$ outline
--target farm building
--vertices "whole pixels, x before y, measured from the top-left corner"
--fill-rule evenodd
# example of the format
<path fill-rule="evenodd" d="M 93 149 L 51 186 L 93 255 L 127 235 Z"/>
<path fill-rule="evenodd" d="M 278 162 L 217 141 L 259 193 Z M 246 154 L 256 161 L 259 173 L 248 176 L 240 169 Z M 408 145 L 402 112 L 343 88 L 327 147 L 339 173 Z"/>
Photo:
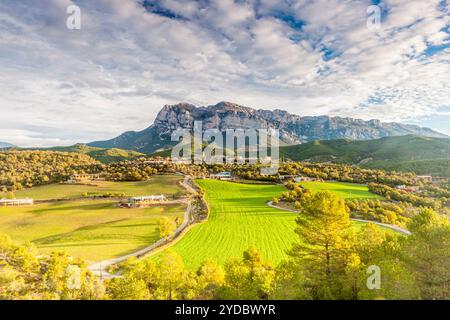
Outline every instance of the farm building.
<path fill-rule="evenodd" d="M 424 180 L 428 182 L 433 182 L 433 177 L 429 175 L 418 175 L 417 178 Z"/>
<path fill-rule="evenodd" d="M 407 192 L 417 192 L 421 189 L 420 188 L 419 186 L 409 186 L 403 185 L 399 185 L 395 187 L 397 188 L 395 189 L 401 190 Z"/>
<path fill-rule="evenodd" d="M 0 199 L 0 206 L 14 206 L 29 205 L 33 205 L 34 202 L 33 199 Z"/>
<path fill-rule="evenodd" d="M 284 180 L 289 179 L 296 177 L 295 175 L 280 175 L 278 176 L 280 180 Z"/>
<path fill-rule="evenodd" d="M 211 174 L 210 177 L 214 179 L 225 180 L 231 180 L 232 174 L 231 176 L 231 172 L 222 172 L 215 174 Z"/>
<path fill-rule="evenodd" d="M 101 176 L 98 174 L 75 174 L 71 176 L 71 178 L 66 182 L 71 183 L 77 183 L 91 181 L 101 180 Z"/>
<path fill-rule="evenodd" d="M 128 199 L 127 206 L 130 207 L 141 207 L 157 203 L 159 203 L 167 201 L 167 198 L 163 195 L 150 195 L 148 196 L 132 197 Z"/>
<path fill-rule="evenodd" d="M 295 182 L 304 182 L 313 181 L 317 180 L 315 178 L 311 178 L 306 176 L 296 176 L 294 179 Z"/>
<path fill-rule="evenodd" d="M 171 161 L 170 157 L 162 158 L 164 157 L 156 157 L 149 160 L 144 161 L 145 164 L 167 164 L 171 162 Z"/>

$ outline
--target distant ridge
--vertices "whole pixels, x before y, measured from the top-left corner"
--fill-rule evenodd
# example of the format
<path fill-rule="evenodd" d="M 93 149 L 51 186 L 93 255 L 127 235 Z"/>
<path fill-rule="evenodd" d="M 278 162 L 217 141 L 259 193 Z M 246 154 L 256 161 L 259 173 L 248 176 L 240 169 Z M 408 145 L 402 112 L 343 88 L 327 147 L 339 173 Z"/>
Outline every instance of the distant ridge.
<path fill-rule="evenodd" d="M 298 145 L 280 147 L 280 153 L 283 158 L 296 161 L 327 162 L 353 164 L 363 167 L 370 168 L 376 168 L 388 170 L 415 172 L 417 174 L 431 174 L 441 176 L 450 176 L 450 138 L 438 138 L 410 135 L 395 137 L 386 137 L 374 140 L 362 141 L 354 141 L 342 139 L 338 140 L 316 141 Z"/>
<path fill-rule="evenodd" d="M 94 159 L 105 164 L 114 162 L 118 162 L 126 160 L 133 160 L 140 157 L 145 156 L 145 154 L 130 150 L 124 150 L 115 148 L 109 149 L 93 147 L 82 144 L 78 144 L 71 146 L 54 147 L 44 148 L 25 148 L 20 150 L 43 150 L 48 151 L 67 152 L 71 152 L 85 154 L 90 156 Z"/>
<path fill-rule="evenodd" d="M 205 107 L 197 107 L 191 104 L 183 103 L 172 105 L 165 105 L 158 114 L 153 124 L 143 131 L 130 131 L 110 140 L 92 142 L 87 145 L 94 147 L 126 149 L 149 153 L 170 148 L 174 143 L 170 141 L 170 135 L 176 128 L 192 128 L 193 122 L 201 119 L 204 129 L 243 129 L 274 128 L 279 129 L 282 142 L 289 145 L 319 140 L 349 139 L 354 140 L 368 140 L 391 136 L 399 136 L 411 134 L 434 137 L 448 137 L 433 130 L 413 125 L 406 125 L 398 123 L 383 123 L 378 120 L 372 120 L 366 121 L 359 119 L 324 116 L 314 116 L 303 117 L 291 114 L 285 111 L 277 109 L 273 111 L 251 108 L 228 102 L 221 102 L 217 104 Z"/>
<path fill-rule="evenodd" d="M 0 141 L 0 149 L 3 149 L 15 147 L 14 145 L 9 143 L 3 142 Z"/>

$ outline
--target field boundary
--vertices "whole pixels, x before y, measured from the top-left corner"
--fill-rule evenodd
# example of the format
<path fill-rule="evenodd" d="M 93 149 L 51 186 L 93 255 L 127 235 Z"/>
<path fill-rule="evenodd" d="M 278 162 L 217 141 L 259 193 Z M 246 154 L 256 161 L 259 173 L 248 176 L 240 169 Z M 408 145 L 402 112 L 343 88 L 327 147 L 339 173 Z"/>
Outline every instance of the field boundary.
<path fill-rule="evenodd" d="M 192 201 L 190 198 L 187 202 L 187 207 L 184 216 L 183 222 L 174 232 L 171 236 L 160 239 L 156 242 L 135 252 L 122 256 L 97 262 L 89 266 L 88 269 L 94 274 L 98 276 L 102 279 L 105 279 L 119 277 L 119 275 L 110 274 L 107 270 L 111 265 L 117 264 L 133 257 L 142 258 L 153 254 L 172 245 L 182 238 L 183 235 L 194 225 L 195 225 L 192 214 Z M 196 193 L 196 191 L 189 183 L 190 177 L 186 176 L 184 180 L 179 182 L 186 190 L 187 188 L 188 193 Z"/>
<path fill-rule="evenodd" d="M 161 239 L 154 243 L 135 252 L 126 255 L 111 259 L 100 261 L 89 266 L 89 270 L 94 274 L 102 278 L 113 278 L 118 276 L 110 274 L 107 270 L 111 265 L 117 264 L 133 257 L 140 258 L 146 256 L 150 252 L 162 246 L 167 243 L 171 242 L 178 237 L 183 234 L 184 229 L 191 224 L 190 215 L 192 207 L 191 202 L 188 202 L 184 217 L 183 222 L 175 231 L 173 235 Z"/>
<path fill-rule="evenodd" d="M 140 257 L 142 258 L 152 256 L 164 250 L 169 248 L 177 243 L 182 237 L 183 236 L 195 226 L 205 223 L 209 220 L 210 210 L 210 208 L 208 203 L 204 198 L 204 194 L 201 198 L 201 200 L 205 205 L 207 208 L 207 212 L 206 219 L 199 221 L 191 223 L 179 234 L 177 238 L 172 239 L 172 241 L 168 242 L 149 252 L 142 256 Z M 202 188 L 197 185 L 198 188 L 204 191 Z"/>

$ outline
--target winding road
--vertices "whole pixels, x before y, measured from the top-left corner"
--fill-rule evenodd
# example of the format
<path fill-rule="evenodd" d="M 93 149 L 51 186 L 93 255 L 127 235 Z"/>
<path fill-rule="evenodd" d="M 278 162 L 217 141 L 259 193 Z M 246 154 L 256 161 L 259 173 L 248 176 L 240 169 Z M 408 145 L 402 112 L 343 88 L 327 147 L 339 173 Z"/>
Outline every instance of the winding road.
<path fill-rule="evenodd" d="M 118 277 L 118 275 L 111 274 L 107 271 L 110 266 L 117 264 L 126 260 L 133 257 L 141 257 L 148 254 L 154 250 L 174 240 L 181 235 L 184 229 L 192 222 L 190 218 L 190 214 L 192 207 L 190 200 L 186 200 L 187 204 L 187 208 L 185 212 L 182 224 L 175 230 L 172 236 L 158 240 L 158 241 L 150 245 L 135 252 L 122 256 L 115 258 L 110 259 L 97 262 L 89 266 L 88 269 L 94 274 L 98 276 L 102 279 L 108 279 Z M 181 184 L 188 192 L 192 194 L 197 191 L 190 185 L 190 177 L 186 176 Z"/>
<path fill-rule="evenodd" d="M 161 239 L 154 243 L 135 252 L 126 255 L 111 259 L 100 261 L 89 266 L 88 269 L 94 274 L 98 276 L 102 279 L 105 279 L 117 277 L 117 275 L 110 274 L 107 270 L 112 265 L 117 264 L 126 260 L 133 257 L 141 257 L 147 254 L 163 245 L 168 243 L 173 240 L 176 239 L 189 224 L 190 222 L 190 218 L 191 204 L 189 201 L 187 208 L 185 212 L 182 224 L 175 230 L 173 235 L 169 237 Z"/>
<path fill-rule="evenodd" d="M 144 248 L 132 253 L 126 255 L 111 259 L 100 261 L 89 266 L 90 271 L 98 276 L 102 279 L 114 278 L 115 277 L 120 277 L 120 275 L 111 274 L 107 271 L 110 266 L 124 261 L 133 257 L 141 257 L 147 255 L 154 250 L 175 240 L 182 234 L 184 229 L 191 223 L 190 214 L 192 207 L 191 202 L 187 200 L 188 205 L 184 215 L 183 223 L 177 228 L 172 236 L 160 240 Z M 380 226 L 391 229 L 406 235 L 410 235 L 412 232 L 394 225 L 387 224 L 375 221 L 354 218 L 350 218 L 350 220 L 366 223 L 373 223 Z M 190 194 L 196 193 L 196 190 L 190 185 L 190 177 L 186 176 L 184 180 L 180 183 Z M 297 213 L 301 211 L 281 207 L 273 204 L 271 200 L 266 204 L 270 207 L 277 209 Z"/>
<path fill-rule="evenodd" d="M 407 230 L 394 225 L 387 224 L 375 221 L 360 219 L 354 218 L 350 218 L 350 220 L 359 222 L 368 223 L 373 223 L 380 226 L 391 229 L 398 232 L 408 235 L 411 235 L 411 232 Z M 297 213 L 301 212 L 297 210 L 289 209 L 277 206 L 272 203 L 272 201 L 268 201 L 267 205 L 273 208 L 281 210 L 286 211 Z"/>

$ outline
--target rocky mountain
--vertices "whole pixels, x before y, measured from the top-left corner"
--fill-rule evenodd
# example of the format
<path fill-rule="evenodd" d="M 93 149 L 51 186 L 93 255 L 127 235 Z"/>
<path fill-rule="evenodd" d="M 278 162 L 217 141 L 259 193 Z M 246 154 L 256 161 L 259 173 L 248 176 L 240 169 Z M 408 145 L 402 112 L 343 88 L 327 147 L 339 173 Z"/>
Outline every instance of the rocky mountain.
<path fill-rule="evenodd" d="M 0 140 L 0 149 L 2 149 L 14 147 L 14 145 L 10 144 L 11 143 L 1 142 Z"/>
<path fill-rule="evenodd" d="M 446 137 L 445 135 L 427 128 L 397 123 L 383 123 L 378 120 L 372 120 L 366 121 L 359 119 L 324 116 L 309 116 L 303 117 L 277 109 L 273 111 L 265 110 L 258 110 L 228 102 L 221 102 L 217 104 L 200 108 L 186 102 L 173 105 L 165 105 L 158 114 L 153 124 L 145 130 L 137 132 L 133 131 L 127 132 L 111 140 L 93 142 L 88 145 L 95 147 L 130 149 L 146 153 L 151 153 L 174 145 L 170 140 L 170 135 L 176 128 L 192 128 L 194 120 L 201 120 L 205 129 L 218 129 L 222 131 L 226 129 L 243 129 L 274 128 L 279 129 L 281 141 L 287 144 L 297 144 L 317 140 L 328 140 L 341 139 L 364 140 L 375 139 L 390 136 L 398 136 L 411 134 L 434 137 Z"/>

